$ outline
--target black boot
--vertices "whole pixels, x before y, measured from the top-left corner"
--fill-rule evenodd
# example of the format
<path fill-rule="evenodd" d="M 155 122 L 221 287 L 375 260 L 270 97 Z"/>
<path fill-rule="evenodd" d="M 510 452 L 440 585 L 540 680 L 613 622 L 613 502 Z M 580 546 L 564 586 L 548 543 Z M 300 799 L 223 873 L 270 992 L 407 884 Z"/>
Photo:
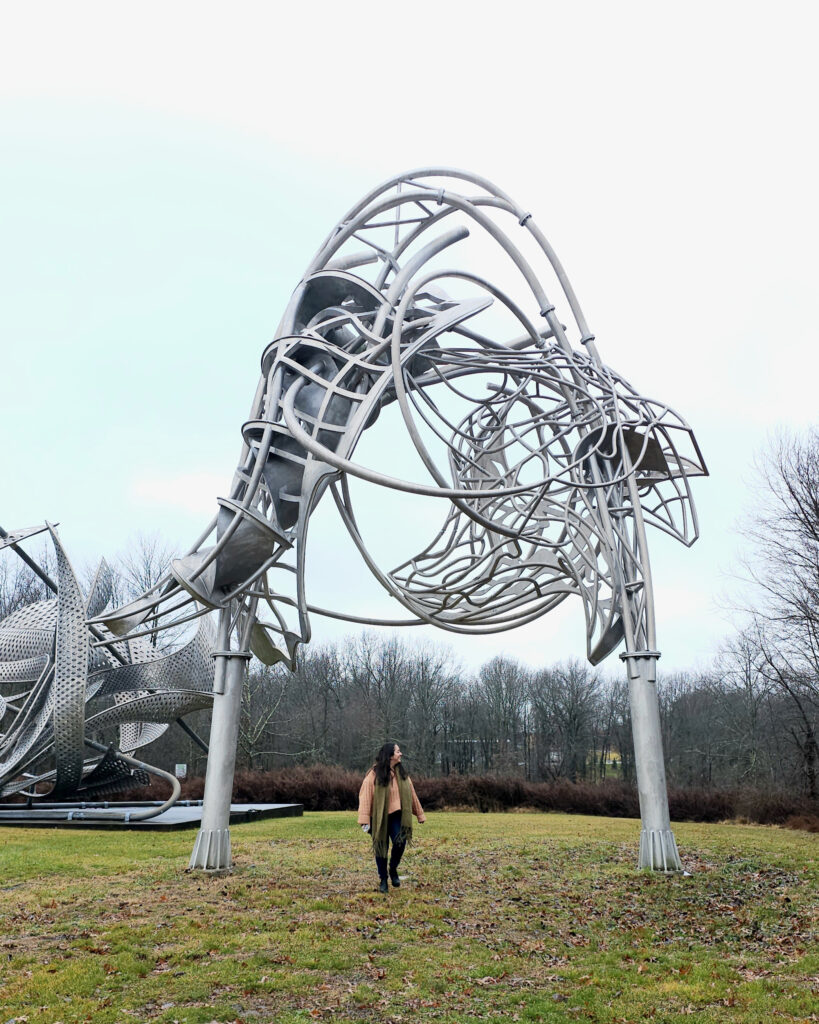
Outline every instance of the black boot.
<path fill-rule="evenodd" d="M 379 889 L 381 893 L 388 893 L 388 886 L 387 879 L 385 878 L 380 880 Z"/>
<path fill-rule="evenodd" d="M 401 884 L 397 869 L 390 872 L 390 880 L 394 888 L 397 888 L 401 886 Z"/>

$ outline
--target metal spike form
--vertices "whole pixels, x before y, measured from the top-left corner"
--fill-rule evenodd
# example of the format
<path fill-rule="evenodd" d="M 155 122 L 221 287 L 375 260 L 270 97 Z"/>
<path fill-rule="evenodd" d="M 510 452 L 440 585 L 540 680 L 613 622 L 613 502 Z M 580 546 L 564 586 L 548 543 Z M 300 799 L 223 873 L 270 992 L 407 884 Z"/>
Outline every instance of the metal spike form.
<path fill-rule="evenodd" d="M 54 706 L 52 724 L 54 735 L 56 767 L 56 778 L 53 795 L 58 797 L 75 792 L 82 779 L 84 747 L 84 727 L 85 701 L 88 670 L 89 641 L 85 621 L 85 602 L 78 582 L 55 531 L 50 529 L 57 559 L 58 577 L 57 615 L 55 638 L 54 691 Z"/>
<path fill-rule="evenodd" d="M 564 269 L 531 214 L 486 179 L 464 171 L 431 167 L 396 176 L 366 195 L 333 227 L 296 288 L 272 342 L 266 347 L 231 489 L 201 537 L 173 565 L 170 574 L 134 604 L 96 620 L 123 638 L 140 637 L 218 608 L 214 715 L 203 828 L 211 838 L 198 844 L 190 865 L 216 871 L 229 867 L 229 843 L 210 841 L 227 829 L 241 687 L 236 682 L 250 649 L 268 663 L 294 664 L 297 644 L 309 642 L 311 613 L 377 624 L 383 619 L 311 606 L 304 585 L 309 517 L 328 488 L 350 537 L 374 576 L 415 622 L 468 634 L 509 630 L 541 616 L 575 594 L 585 610 L 587 657 L 596 665 L 620 646 L 629 678 L 643 828 L 639 865 L 673 871 L 681 865 L 670 828 L 655 690 L 657 646 L 646 526 L 653 526 L 690 546 L 699 534 L 689 479 L 708 473 L 691 430 L 666 404 L 643 396 L 602 360 Z M 440 499 L 441 525 L 419 551 L 385 570 L 370 551 L 352 503 L 350 477 L 407 494 Z M 358 441 L 384 417 L 409 440 L 423 474 L 395 477 L 388 445 L 385 467 L 355 458 Z"/>

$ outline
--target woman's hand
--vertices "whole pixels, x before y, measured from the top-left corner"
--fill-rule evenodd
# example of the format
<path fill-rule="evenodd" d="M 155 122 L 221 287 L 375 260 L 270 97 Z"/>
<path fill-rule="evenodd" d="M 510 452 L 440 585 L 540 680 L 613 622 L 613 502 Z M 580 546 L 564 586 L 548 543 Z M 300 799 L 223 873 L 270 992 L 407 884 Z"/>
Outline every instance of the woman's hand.
<path fill-rule="evenodd" d="M 366 833 L 370 833 L 370 825 L 368 824 L 362 824 L 361 826 L 362 830 Z"/>

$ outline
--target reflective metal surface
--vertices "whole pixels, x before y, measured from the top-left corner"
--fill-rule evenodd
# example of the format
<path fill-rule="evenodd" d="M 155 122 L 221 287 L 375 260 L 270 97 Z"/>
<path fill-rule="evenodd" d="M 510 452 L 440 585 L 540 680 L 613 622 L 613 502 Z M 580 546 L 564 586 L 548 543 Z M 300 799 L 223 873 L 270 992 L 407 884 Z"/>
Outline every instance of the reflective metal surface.
<path fill-rule="evenodd" d="M 308 602 L 305 580 L 309 520 L 327 489 L 368 568 L 411 619 L 465 634 L 508 630 L 536 619 L 573 594 L 585 610 L 588 659 L 596 664 L 621 645 L 630 681 L 644 834 L 640 864 L 663 869 L 680 866 L 669 823 L 654 687 L 657 645 L 646 527 L 650 525 L 690 545 L 698 535 L 689 479 L 707 472 L 690 427 L 664 403 L 643 396 L 602 359 L 564 270 L 530 213 L 487 180 L 465 172 L 428 167 L 393 178 L 363 198 L 333 227 L 296 288 L 274 338 L 262 353 L 260 378 L 243 434 L 238 469 L 210 524 L 157 585 L 128 607 L 106 613 L 90 607 L 91 623 L 103 632 L 94 649 L 102 651 L 183 623 L 216 608 L 219 613 L 211 758 L 202 831 L 191 865 L 217 870 L 229 866 L 228 820 L 233 757 L 240 693 L 234 678 L 249 650 L 265 662 L 293 664 L 297 645 L 311 640 L 310 613 L 350 617 L 346 609 L 316 609 Z M 440 525 L 416 553 L 387 569 L 373 556 L 356 516 L 348 480 L 353 477 L 410 495 L 438 498 Z M 60 683 L 41 683 L 40 704 L 55 696 L 73 708 L 81 698 L 76 666 L 82 659 L 76 595 L 68 587 L 59 614 L 70 636 L 51 671 Z M 384 466 L 355 457 L 359 441 L 387 415 L 413 446 L 420 472 L 408 480 L 392 473 L 387 445 Z M 128 699 L 146 722 L 176 711 L 182 699 L 142 683 L 147 695 Z M 16 660 L 43 657 L 33 626 L 19 623 L 13 641 Z M 106 685 L 137 676 L 161 685 L 145 666 L 137 673 L 113 668 Z M 77 758 L 63 769 L 65 779 L 77 776 Z M 116 722 L 118 707 L 104 713 Z"/>
<path fill-rule="evenodd" d="M 57 589 L 57 598 L 25 606 L 0 622 L 0 682 L 20 688 L 3 699 L 0 738 L 0 797 L 25 792 L 34 806 L 72 795 L 90 799 L 148 783 L 148 772 L 171 781 L 170 775 L 129 757 L 135 750 L 155 740 L 177 717 L 211 704 L 213 669 L 211 654 L 214 640 L 205 621 L 188 644 L 163 658 L 142 638 L 118 643 L 105 627 L 89 627 L 87 615 L 103 612 L 112 594 L 111 571 L 103 562 L 86 598 L 53 526 L 49 528 L 56 556 L 57 580 L 53 584 Z M 38 530 L 7 534 L 5 546 L 12 547 Z M 105 746 L 93 739 L 104 732 L 119 734 L 116 746 Z M 52 804 L 48 810 L 36 811 L 37 817 L 59 817 L 65 814 Z M 116 811 L 88 812 L 88 816 L 115 817 Z M 0 817 L 10 819 L 19 812 L 8 809 Z M 165 806 L 141 814 L 146 817 L 165 810 Z M 175 801 L 180 787 L 172 781 Z"/>

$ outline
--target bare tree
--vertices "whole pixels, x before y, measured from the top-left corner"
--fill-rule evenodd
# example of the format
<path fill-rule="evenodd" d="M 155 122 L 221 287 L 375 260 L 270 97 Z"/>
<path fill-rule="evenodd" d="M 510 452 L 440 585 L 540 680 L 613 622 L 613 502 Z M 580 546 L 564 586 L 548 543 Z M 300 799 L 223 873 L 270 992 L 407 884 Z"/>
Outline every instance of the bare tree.
<path fill-rule="evenodd" d="M 346 669 L 352 687 L 360 700 L 364 726 L 362 740 L 368 751 L 389 739 L 401 741 L 406 739 L 408 710 L 410 703 L 410 666 L 407 645 L 394 635 L 383 638 L 371 631 L 367 631 L 345 644 Z"/>
<path fill-rule="evenodd" d="M 128 546 L 116 559 L 116 566 L 120 592 L 122 599 L 127 601 L 135 598 L 151 588 L 166 572 L 175 553 L 173 548 L 167 544 L 158 532 L 140 533 L 130 540 Z"/>
<path fill-rule="evenodd" d="M 549 669 L 544 669 L 534 675 L 530 692 L 533 708 L 541 733 L 541 743 L 546 742 L 541 757 L 542 770 L 548 775 L 566 777 L 573 781 L 587 778 L 591 761 L 594 765 L 595 729 L 598 717 L 601 678 L 589 666 L 576 659 Z"/>
<path fill-rule="evenodd" d="M 498 655 L 481 668 L 475 686 L 475 690 L 484 711 L 480 737 L 485 768 L 517 774 L 525 764 L 524 749 L 525 742 L 524 717 L 528 685 L 528 671 L 518 661 Z"/>
<path fill-rule="evenodd" d="M 797 756 L 797 781 L 803 791 L 813 799 L 819 797 L 819 703 L 816 684 L 817 666 L 805 657 L 798 659 L 792 657 L 793 643 L 779 641 L 766 632 L 765 626 L 758 617 L 755 622 L 757 640 L 762 657 L 761 669 L 783 698 L 779 711 L 782 724 Z"/>
<path fill-rule="evenodd" d="M 752 611 L 752 633 L 761 657 L 761 666 L 768 681 L 777 688 L 788 710 L 789 731 L 800 757 L 803 788 L 814 798 L 817 794 L 819 766 L 819 558 L 819 429 L 815 428 L 800 436 L 782 434 L 774 440 L 757 465 L 763 488 L 760 498 L 743 531 L 754 544 L 754 558 L 745 561 L 748 572 L 763 598 Z"/>
<path fill-rule="evenodd" d="M 165 541 L 158 532 L 146 533 L 141 532 L 129 540 L 127 548 L 116 557 L 111 568 L 114 576 L 113 604 L 125 603 L 138 597 L 151 588 L 165 575 L 176 552 Z M 191 630 L 182 626 L 164 631 L 160 634 L 151 633 L 148 638 L 152 645 L 163 651 L 174 648 Z"/>
<path fill-rule="evenodd" d="M 624 781 L 633 782 L 636 777 L 636 773 L 628 682 L 624 674 L 620 673 L 606 682 L 605 712 L 607 727 L 610 733 L 610 748 L 619 755 L 619 774 Z"/>
<path fill-rule="evenodd" d="M 687 787 L 709 787 L 719 785 L 723 780 L 724 756 L 722 735 L 715 726 L 718 705 L 715 699 L 716 681 L 709 685 L 701 678 L 685 672 L 658 675 L 657 687 L 667 773 L 670 783 Z"/>
<path fill-rule="evenodd" d="M 483 715 L 480 701 L 476 694 L 474 680 L 458 678 L 454 683 L 443 711 L 443 724 L 440 737 L 441 751 L 441 774 L 459 773 L 466 774 L 476 771 L 480 725 Z"/>
<path fill-rule="evenodd" d="M 620 674 L 615 678 L 602 678 L 597 704 L 597 758 L 596 775 L 599 780 L 605 779 L 609 773 L 610 758 L 616 752 L 619 757 L 619 773 L 622 778 L 632 779 L 628 772 L 633 763 L 633 753 L 631 735 L 630 709 L 627 683 Z"/>
<path fill-rule="evenodd" d="M 20 608 L 33 603 L 54 597 L 53 593 L 31 568 L 27 565 L 12 551 L 7 549 L 0 556 L 0 621 Z M 52 569 L 53 557 L 45 547 L 37 561 L 47 573 Z"/>
<path fill-rule="evenodd" d="M 354 727 L 350 719 L 350 710 L 345 699 L 346 691 L 342 660 L 337 645 L 328 645 L 312 649 L 299 648 L 296 666 L 288 691 L 288 700 L 282 716 L 291 723 L 290 735 L 300 758 L 312 762 L 344 764 L 350 755 L 347 742 Z"/>
<path fill-rule="evenodd" d="M 447 712 L 451 705 L 451 700 L 457 688 L 460 672 L 448 648 L 426 643 L 411 647 L 409 659 L 410 691 L 409 722 L 409 734 L 407 738 L 410 745 L 412 763 L 421 773 L 434 774 L 442 753 L 440 741 L 444 733 Z"/>
<path fill-rule="evenodd" d="M 746 629 L 727 641 L 717 656 L 713 672 L 703 680 L 713 696 L 714 712 L 711 730 L 722 738 L 725 761 L 724 779 L 731 785 L 771 785 L 777 773 L 778 767 L 770 745 L 771 733 L 770 707 L 773 687 L 765 668 L 765 656 L 752 629 Z"/>
<path fill-rule="evenodd" d="M 278 752 L 275 748 L 276 722 L 288 684 L 288 673 L 279 666 L 272 667 L 254 662 L 244 676 L 237 754 L 237 761 L 243 767 L 252 769 L 266 767 L 271 756 Z"/>

